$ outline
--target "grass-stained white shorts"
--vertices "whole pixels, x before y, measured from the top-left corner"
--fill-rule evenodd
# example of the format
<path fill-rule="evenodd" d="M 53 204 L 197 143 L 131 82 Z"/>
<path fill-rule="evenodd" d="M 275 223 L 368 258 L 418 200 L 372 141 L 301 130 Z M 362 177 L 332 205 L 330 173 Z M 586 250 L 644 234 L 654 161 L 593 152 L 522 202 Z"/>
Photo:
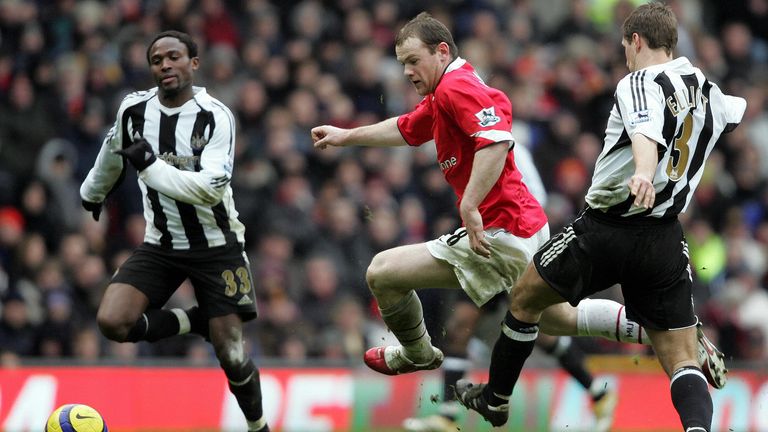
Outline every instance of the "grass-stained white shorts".
<path fill-rule="evenodd" d="M 491 244 L 491 258 L 484 258 L 471 250 L 466 228 L 462 227 L 453 232 L 427 242 L 426 245 L 431 255 L 452 265 L 462 288 L 477 305 L 481 306 L 502 290 L 510 292 L 538 249 L 549 239 L 549 227 L 547 223 L 530 238 L 519 238 L 500 228 L 489 228 L 485 230 L 486 239 Z"/>

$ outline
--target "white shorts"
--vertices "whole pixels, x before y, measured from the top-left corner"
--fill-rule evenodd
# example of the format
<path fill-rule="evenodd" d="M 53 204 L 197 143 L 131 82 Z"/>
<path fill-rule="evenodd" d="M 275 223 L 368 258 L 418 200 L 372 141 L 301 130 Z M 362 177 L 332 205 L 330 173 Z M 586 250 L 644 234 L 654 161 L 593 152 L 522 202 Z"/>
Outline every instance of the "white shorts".
<path fill-rule="evenodd" d="M 491 258 L 484 258 L 471 250 L 468 236 L 465 227 L 459 228 L 455 232 L 427 242 L 426 245 L 431 255 L 452 265 L 462 288 L 479 307 L 502 291 L 510 291 L 524 271 L 536 252 L 549 239 L 549 227 L 546 223 L 539 231 L 529 238 L 517 237 L 499 228 L 490 228 L 485 230 L 486 239 L 491 244 Z"/>

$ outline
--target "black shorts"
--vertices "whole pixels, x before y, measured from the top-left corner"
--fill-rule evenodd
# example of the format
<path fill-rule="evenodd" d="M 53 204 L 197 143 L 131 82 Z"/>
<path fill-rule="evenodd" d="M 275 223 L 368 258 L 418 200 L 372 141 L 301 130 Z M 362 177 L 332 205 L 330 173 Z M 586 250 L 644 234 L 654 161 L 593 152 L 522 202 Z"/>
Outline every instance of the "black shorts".
<path fill-rule="evenodd" d="M 200 310 L 209 317 L 217 317 L 237 312 L 244 321 L 254 319 L 257 313 L 253 282 L 249 262 L 240 243 L 194 251 L 167 250 L 150 244 L 145 243 L 138 247 L 114 275 L 111 282 L 129 284 L 137 288 L 149 298 L 149 307 L 154 309 L 161 308 L 178 288 L 184 280 L 189 279 L 193 286 Z"/>
<path fill-rule="evenodd" d="M 616 219 L 593 210 L 587 210 L 569 226 L 552 238 L 535 254 L 533 262 L 542 278 L 546 281 L 572 305 L 577 305 L 581 299 L 617 284 L 621 285 L 628 318 L 652 329 L 664 330 L 688 327 L 696 324 L 692 298 L 692 278 L 688 257 L 688 250 L 679 221 L 675 218 L 663 220 L 644 218 L 639 221 Z"/>

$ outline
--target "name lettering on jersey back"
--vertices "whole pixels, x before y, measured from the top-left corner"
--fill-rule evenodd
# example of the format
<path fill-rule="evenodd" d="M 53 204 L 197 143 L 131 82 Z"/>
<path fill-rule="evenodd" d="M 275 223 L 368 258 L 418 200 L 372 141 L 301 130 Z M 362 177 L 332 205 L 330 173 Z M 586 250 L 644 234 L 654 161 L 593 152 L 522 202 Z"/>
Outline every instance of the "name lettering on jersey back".
<path fill-rule="evenodd" d="M 156 156 L 168 164 L 173 166 L 181 170 L 194 171 L 196 166 L 199 162 L 200 156 L 182 156 L 167 152 L 163 153 Z"/>
<path fill-rule="evenodd" d="M 703 106 L 706 110 L 706 103 L 708 103 L 708 98 L 704 96 L 700 87 L 690 86 L 688 92 L 682 89 L 677 91 L 666 99 L 666 103 L 668 108 L 675 117 L 682 112 L 687 110 L 696 108 L 698 106 Z"/>
<path fill-rule="evenodd" d="M 444 172 L 457 164 L 457 160 L 455 156 L 440 162 L 439 163 L 441 170 Z"/>

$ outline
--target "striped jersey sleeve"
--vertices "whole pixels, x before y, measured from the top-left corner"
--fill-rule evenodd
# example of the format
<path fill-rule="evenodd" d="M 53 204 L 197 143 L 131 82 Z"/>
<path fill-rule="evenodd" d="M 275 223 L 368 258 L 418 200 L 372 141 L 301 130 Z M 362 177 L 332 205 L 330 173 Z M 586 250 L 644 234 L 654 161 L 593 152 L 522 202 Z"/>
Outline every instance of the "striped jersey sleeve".
<path fill-rule="evenodd" d="M 681 57 L 666 63 L 649 67 L 629 74 L 617 85 L 616 100 L 609 117 L 602 151 L 598 157 L 591 185 L 586 197 L 587 204 L 592 208 L 620 217 L 671 217 L 685 211 L 701 178 L 706 160 L 722 134 L 733 130 L 740 122 L 747 103 L 743 98 L 726 95 L 685 58 Z M 657 196 L 654 205 L 650 210 L 634 206 L 628 183 L 635 170 L 630 138 L 636 134 L 641 134 L 658 143 L 659 162 L 653 180 Z"/>
<path fill-rule="evenodd" d="M 151 91 L 140 91 L 131 93 L 124 97 L 118 110 L 115 122 L 105 136 L 93 167 L 89 172 L 81 186 L 80 191 L 81 198 L 86 201 L 99 203 L 104 201 L 113 189 L 117 187 L 125 168 L 122 157 L 112 152 L 123 148 L 123 141 L 126 117 L 126 112 L 154 97 L 157 92 Z"/>
<path fill-rule="evenodd" d="M 666 146 L 662 131 L 662 127 L 664 119 L 664 105 L 659 86 L 649 79 L 648 70 L 644 69 L 630 74 L 619 82 L 615 96 L 615 102 L 620 112 L 623 126 L 630 138 L 637 133 L 642 134 L 662 146 Z"/>

